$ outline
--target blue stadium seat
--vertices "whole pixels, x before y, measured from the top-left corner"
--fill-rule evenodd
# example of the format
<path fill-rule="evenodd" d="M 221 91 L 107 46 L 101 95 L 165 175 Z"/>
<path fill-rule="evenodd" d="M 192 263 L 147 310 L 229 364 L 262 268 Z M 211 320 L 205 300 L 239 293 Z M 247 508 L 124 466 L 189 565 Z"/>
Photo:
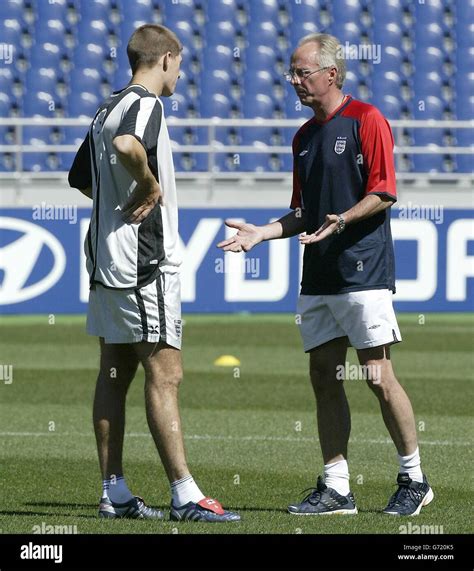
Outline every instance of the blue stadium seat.
<path fill-rule="evenodd" d="M 92 118 L 95 114 L 101 102 L 97 94 L 89 92 L 73 91 L 70 96 L 69 105 L 69 114 L 73 117 L 79 117 L 83 116 Z"/>
<path fill-rule="evenodd" d="M 379 66 L 374 66 L 374 70 L 372 80 L 372 84 L 376 87 L 373 89 L 378 91 L 380 95 L 392 95 L 396 97 L 400 97 L 400 88 L 403 83 L 403 79 L 400 74 L 394 71 L 385 71 Z M 357 78 L 350 72 L 348 71 L 346 81 L 355 85 L 357 82 Z"/>
<path fill-rule="evenodd" d="M 202 69 L 207 70 L 212 68 L 217 69 L 223 69 L 229 71 L 233 69 L 234 61 L 233 51 L 230 47 L 223 45 L 216 46 L 207 46 L 202 53 Z"/>
<path fill-rule="evenodd" d="M 458 74 L 463 74 L 471 72 L 474 72 L 474 46 L 471 46 L 459 48 L 456 51 L 456 64 Z"/>
<path fill-rule="evenodd" d="M 51 139 L 51 127 L 43 126 L 24 126 L 22 136 L 23 144 L 28 145 L 32 145 L 36 146 L 47 145 L 52 144 Z"/>
<path fill-rule="evenodd" d="M 274 115 L 274 101 L 269 95 L 261 93 L 257 94 L 248 94 L 246 93 L 243 100 L 243 106 L 244 116 L 248 118 L 272 118 Z"/>
<path fill-rule="evenodd" d="M 259 2 L 251 1 L 249 7 L 249 17 L 250 23 L 255 22 L 273 22 L 276 24 L 278 23 L 278 19 L 279 5 L 278 0 L 260 0 Z"/>
<path fill-rule="evenodd" d="M 81 19 L 77 28 L 77 47 L 90 43 L 107 47 L 109 46 L 109 24 L 101 20 L 89 20 Z M 128 43 L 128 37 L 124 44 Z"/>
<path fill-rule="evenodd" d="M 313 114 L 310 108 L 305 106 L 302 106 L 300 101 L 295 92 L 292 96 L 288 96 L 285 100 L 285 112 L 286 118 L 291 119 L 309 119 Z"/>
<path fill-rule="evenodd" d="M 174 22 L 186 21 L 194 24 L 195 18 L 195 0 L 179 0 L 179 2 L 174 2 L 167 0 L 165 7 L 165 24 L 174 30 Z"/>
<path fill-rule="evenodd" d="M 332 13 L 334 21 L 341 22 L 349 22 L 360 22 L 361 18 L 362 10 L 362 6 L 359 0 L 332 0 L 331 5 Z"/>
<path fill-rule="evenodd" d="M 64 22 L 68 21 L 67 20 L 68 8 L 69 0 L 54 0 L 54 2 L 50 2 L 49 0 L 38 0 L 36 4 L 36 10 L 37 20 L 41 22 L 49 20 L 60 20 Z"/>
<path fill-rule="evenodd" d="M 96 68 L 103 76 L 106 71 L 105 64 L 110 52 L 107 48 L 100 44 L 89 43 L 83 44 L 77 46 L 73 54 L 73 59 L 75 68 Z"/>
<path fill-rule="evenodd" d="M 270 46 L 258 45 L 250 54 L 248 50 L 246 52 L 246 58 L 245 62 L 248 70 L 266 70 L 271 72 L 275 72 L 275 69 L 277 58 L 274 51 Z"/>
<path fill-rule="evenodd" d="M 385 117 L 391 120 L 396 120 L 401 118 L 402 111 L 403 105 L 402 101 L 398 98 L 392 95 L 384 95 L 380 97 L 376 90 L 371 102 L 380 110 Z"/>
<path fill-rule="evenodd" d="M 402 27 L 398 23 L 382 21 L 383 22 L 376 23 L 373 28 L 373 40 L 375 44 L 379 44 L 383 46 L 393 46 L 400 48 L 402 42 L 403 32 Z"/>
<path fill-rule="evenodd" d="M 456 3 L 456 16 L 457 22 L 474 22 L 474 0 L 461 0 Z"/>
<path fill-rule="evenodd" d="M 114 73 L 112 84 L 114 90 L 119 90 L 124 88 L 130 81 L 132 77 L 131 71 L 129 66 L 125 67 L 126 66 L 117 67 Z"/>
<path fill-rule="evenodd" d="M 50 19 L 45 21 L 36 21 L 35 30 L 35 37 L 36 43 L 52 43 L 58 45 L 64 44 L 64 37 L 66 33 L 66 27 L 63 21 L 59 19 Z"/>
<path fill-rule="evenodd" d="M 320 8 L 318 0 L 307 0 L 304 2 L 292 2 L 290 6 L 291 20 L 292 24 L 296 26 L 301 25 L 307 22 L 319 23 Z"/>
<path fill-rule="evenodd" d="M 331 33 L 336 36 L 343 46 L 345 46 L 346 42 L 357 45 L 361 44 L 362 38 L 362 30 L 360 24 L 355 21 L 353 22 L 344 22 L 339 20 L 333 23 Z"/>
<path fill-rule="evenodd" d="M 154 6 L 152 0 L 134 0 L 131 2 L 128 0 L 119 0 L 118 5 L 124 18 L 137 21 L 142 20 L 152 23 L 154 22 Z"/>
<path fill-rule="evenodd" d="M 1 8 L 1 16 L 2 20 L 16 20 L 20 23 L 24 23 L 24 4 L 23 0 L 3 0 Z"/>
<path fill-rule="evenodd" d="M 312 21 L 308 21 L 306 22 L 298 23 L 293 23 L 290 27 L 290 50 L 293 51 L 295 50 L 299 42 L 303 37 L 314 33 L 318 33 L 322 31 L 318 24 Z"/>
<path fill-rule="evenodd" d="M 0 93 L 6 94 L 12 97 L 13 95 L 13 86 L 15 79 L 15 75 L 12 70 L 10 66 L 6 65 L 0 67 Z"/>
<path fill-rule="evenodd" d="M 24 100 L 24 115 L 27 117 L 37 116 L 54 117 L 56 108 L 51 105 L 55 102 L 55 94 L 43 91 L 37 92 L 29 92 L 28 95 Z"/>
<path fill-rule="evenodd" d="M 456 137 L 457 145 L 464 147 L 471 147 L 471 154 L 457 154 L 456 157 L 457 171 L 463 173 L 474 173 L 474 134 L 472 129 L 457 129 Z M 472 103 L 474 106 L 474 97 Z"/>
<path fill-rule="evenodd" d="M 425 120 L 430 119 L 436 119 L 440 120 L 443 119 L 445 105 L 441 99 L 433 95 L 429 95 L 425 97 L 420 97 L 416 96 L 413 105 L 414 110 L 413 113 L 415 119 Z"/>
<path fill-rule="evenodd" d="M 207 45 L 228 45 L 233 46 L 235 45 L 237 32 L 236 28 L 232 22 L 228 21 L 217 22 L 209 21 L 206 25 L 205 37 Z"/>
<path fill-rule="evenodd" d="M 424 47 L 420 46 L 416 49 L 414 58 L 415 72 L 417 74 L 425 74 L 431 72 L 436 72 L 443 76 L 445 75 L 443 66 L 446 60 L 446 53 L 438 47 L 431 46 L 429 47 Z"/>
<path fill-rule="evenodd" d="M 274 50 L 275 48 L 276 40 L 280 32 L 277 26 L 273 22 L 267 21 L 251 21 L 248 30 L 248 40 L 250 46 L 261 45 L 271 46 Z"/>
<path fill-rule="evenodd" d="M 432 174 L 444 172 L 444 160 L 443 155 L 435 154 L 418 154 L 413 156 L 413 171 L 419 173 L 432 173 Z"/>
<path fill-rule="evenodd" d="M 416 23 L 414 31 L 416 44 L 417 48 L 421 46 L 429 47 L 430 46 L 443 46 L 444 31 L 441 25 L 437 23 Z"/>
<path fill-rule="evenodd" d="M 23 170 L 29 172 L 52 171 L 60 170 L 61 166 L 60 156 L 50 153 L 38 153 L 32 152 L 32 153 L 23 153 Z"/>
<path fill-rule="evenodd" d="M 55 68 L 59 70 L 61 69 L 61 63 L 63 60 L 63 54 L 61 48 L 56 44 L 47 42 L 49 43 L 37 44 L 31 52 L 29 60 L 31 68 L 36 69 L 41 67 L 44 68 Z"/>
<path fill-rule="evenodd" d="M 248 74 L 244 89 L 246 96 L 257 95 L 255 94 L 264 93 L 270 96 L 274 83 L 275 75 L 267 70 L 255 70 L 250 74 Z"/>
<path fill-rule="evenodd" d="M 379 64 L 376 64 L 376 67 L 384 71 L 393 71 L 397 72 L 401 71 L 402 66 L 403 62 L 403 55 L 401 51 L 397 47 L 391 46 L 381 46 L 381 59 Z"/>
<path fill-rule="evenodd" d="M 421 73 L 416 73 L 414 79 L 413 86 L 415 99 L 424 99 L 427 95 L 439 96 L 441 92 L 443 84 L 443 78 L 438 72 L 430 72 L 425 74 Z"/>
<path fill-rule="evenodd" d="M 72 86 L 80 86 L 80 90 L 98 94 L 102 79 L 101 73 L 94 67 L 76 67 L 71 73 L 69 79 L 69 84 Z"/>
<path fill-rule="evenodd" d="M 232 78 L 229 72 L 224 69 L 214 69 L 209 72 L 206 70 L 201 73 L 201 81 L 205 94 L 220 93 L 229 96 L 230 94 L 232 83 Z"/>
<path fill-rule="evenodd" d="M 21 44 L 22 27 L 19 21 L 15 19 L 11 19 L 7 20 L 0 20 L 0 35 L 2 46 L 11 46 L 13 51 L 12 54 L 13 61 L 15 61 L 18 55 L 23 53 L 25 51 Z M 4 58 L 7 56 L 4 49 Z"/>
<path fill-rule="evenodd" d="M 464 90 L 457 94 L 456 107 L 456 116 L 458 120 L 472 120 L 473 116 L 474 102 L 474 91 L 470 90 L 466 87 L 465 92 Z"/>
<path fill-rule="evenodd" d="M 80 12 L 82 22 L 88 22 L 96 20 L 100 21 L 109 22 L 112 8 L 114 1 L 112 0 L 80 0 L 79 9 L 79 14 Z"/>
<path fill-rule="evenodd" d="M 59 78 L 57 68 L 52 68 L 42 67 L 38 69 L 32 67 L 27 72 L 24 85 L 26 97 L 33 93 L 42 92 L 50 93 L 54 95 L 57 93 L 57 89 Z"/>
<path fill-rule="evenodd" d="M 402 29 L 404 29 L 403 16 L 405 2 L 402 0 L 385 0 L 382 2 L 378 1 L 372 2 L 372 9 L 373 27 L 374 29 L 383 24 L 388 23 L 395 23 Z"/>
<path fill-rule="evenodd" d="M 213 24 L 223 22 L 235 24 L 236 22 L 236 15 L 239 3 L 235 0 L 218 0 L 220 1 L 208 2 L 207 5 L 207 9 L 206 14 L 208 23 Z"/>
<path fill-rule="evenodd" d="M 60 132 L 62 141 L 63 144 L 80 146 L 86 135 L 88 130 L 88 126 L 69 126 L 67 127 L 62 127 Z"/>
<path fill-rule="evenodd" d="M 441 24 L 443 23 L 443 16 L 445 4 L 440 0 L 430 0 L 422 3 L 418 2 L 414 2 L 416 24 L 430 24 L 434 23 Z M 465 0 L 461 0 L 461 4 L 462 2 Z"/>
<path fill-rule="evenodd" d="M 187 21 L 174 21 L 172 28 L 180 40 L 182 44 L 186 45 L 190 49 L 194 50 L 195 46 L 195 42 L 196 36 L 193 26 Z"/>
<path fill-rule="evenodd" d="M 218 117 L 227 118 L 229 117 L 232 105 L 231 100 L 225 95 L 218 93 L 210 94 L 206 97 L 202 97 L 200 103 L 200 113 L 201 117 Z"/>
<path fill-rule="evenodd" d="M 456 24 L 456 39 L 457 47 L 462 49 L 472 47 L 472 39 L 474 35 L 474 21 L 472 18 L 469 20 L 458 20 Z"/>

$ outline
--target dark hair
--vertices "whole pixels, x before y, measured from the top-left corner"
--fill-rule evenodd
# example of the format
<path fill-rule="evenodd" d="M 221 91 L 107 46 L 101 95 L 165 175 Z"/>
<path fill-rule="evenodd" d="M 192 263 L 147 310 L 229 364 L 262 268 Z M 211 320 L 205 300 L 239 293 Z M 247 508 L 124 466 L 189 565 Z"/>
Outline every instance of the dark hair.
<path fill-rule="evenodd" d="M 182 46 L 176 34 L 164 26 L 152 24 L 145 24 L 136 29 L 129 41 L 127 47 L 127 54 L 133 74 L 142 66 L 152 67 L 163 55 L 169 52 L 175 57 L 181 52 Z"/>

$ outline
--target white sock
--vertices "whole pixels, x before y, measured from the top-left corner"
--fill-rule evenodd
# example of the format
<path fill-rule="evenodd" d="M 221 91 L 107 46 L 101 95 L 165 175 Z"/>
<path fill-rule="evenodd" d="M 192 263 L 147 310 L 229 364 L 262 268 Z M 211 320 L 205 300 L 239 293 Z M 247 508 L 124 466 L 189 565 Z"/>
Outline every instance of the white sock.
<path fill-rule="evenodd" d="M 108 485 L 107 494 L 109 499 L 114 503 L 122 504 L 127 502 L 133 498 L 133 494 L 129 490 L 124 477 L 122 476 L 112 479 L 104 480 L 103 486 L 104 490 Z"/>
<path fill-rule="evenodd" d="M 109 493 L 108 493 L 110 485 L 110 479 L 104 479 L 102 485 L 102 494 L 101 498 L 109 498 Z"/>
<path fill-rule="evenodd" d="M 400 466 L 400 473 L 408 473 L 409 477 L 414 481 L 421 483 L 423 482 L 423 474 L 421 468 L 421 461 L 418 446 L 415 451 L 411 454 L 406 456 L 397 455 Z"/>
<path fill-rule="evenodd" d="M 205 497 L 191 475 L 189 475 L 176 481 L 171 484 L 172 500 L 173 505 L 179 507 L 191 502 L 197 503 Z"/>
<path fill-rule="evenodd" d="M 324 465 L 324 477 L 326 486 L 335 490 L 340 494 L 344 496 L 348 495 L 350 491 L 349 482 L 349 477 L 348 464 L 346 460 L 342 460 L 336 462 Z"/>

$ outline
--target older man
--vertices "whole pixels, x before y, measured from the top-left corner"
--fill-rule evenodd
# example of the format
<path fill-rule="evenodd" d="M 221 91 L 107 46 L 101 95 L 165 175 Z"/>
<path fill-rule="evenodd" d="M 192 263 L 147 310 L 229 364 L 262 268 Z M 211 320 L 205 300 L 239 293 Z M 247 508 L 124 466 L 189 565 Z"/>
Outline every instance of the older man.
<path fill-rule="evenodd" d="M 399 467 L 398 487 L 383 512 L 396 515 L 415 515 L 433 499 L 433 493 L 422 472 L 413 411 L 407 395 L 395 377 L 390 356 L 390 346 L 402 340 L 392 304 L 392 295 L 395 290 L 394 254 L 390 226 L 390 208 L 396 199 L 392 133 L 386 120 L 376 108 L 344 94 L 342 88 L 345 77 L 344 55 L 338 39 L 326 34 L 313 34 L 302 39 L 292 56 L 288 76 L 302 104 L 312 108 L 315 116 L 300 128 L 293 140 L 294 176 L 292 212 L 276 222 L 260 227 L 228 221 L 228 226 L 238 229 L 237 235 L 218 244 L 225 251 L 246 252 L 262 241 L 300 235 L 300 242 L 305 245 L 302 286 L 297 309 L 304 349 L 309 355 L 311 380 L 316 398 L 319 436 L 324 464 L 324 475 L 303 501 L 289 506 L 289 512 L 296 515 L 357 514 L 357 507 L 349 486 L 348 445 L 350 430 L 350 413 L 341 376 L 345 364 L 348 344 L 356 349 L 364 378 L 379 400 L 384 421 L 398 452 Z"/>

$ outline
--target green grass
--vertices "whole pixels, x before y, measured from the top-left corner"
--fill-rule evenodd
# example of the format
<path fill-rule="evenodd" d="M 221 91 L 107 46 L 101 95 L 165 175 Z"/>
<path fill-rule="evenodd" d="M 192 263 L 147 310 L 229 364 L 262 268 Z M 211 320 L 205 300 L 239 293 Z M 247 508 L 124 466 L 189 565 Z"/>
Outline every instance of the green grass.
<path fill-rule="evenodd" d="M 314 400 L 307 376 L 308 366 L 292 316 L 287 315 L 187 316 L 184 331 L 184 381 L 181 391 L 181 406 L 189 460 L 193 474 L 204 491 L 243 513 L 243 522 L 230 526 L 130 521 L 102 521 L 95 517 L 101 484 L 91 423 L 91 406 L 98 361 L 97 341 L 84 333 L 84 318 L 75 316 L 59 317 L 50 325 L 46 316 L 0 317 L 0 364 L 13 364 L 13 383 L 0 383 L 0 476 L 1 484 L 0 529 L 4 533 L 31 533 L 33 525 L 76 525 L 79 533 L 309 533 L 398 533 L 401 521 L 379 513 L 394 488 L 397 469 L 395 450 L 383 424 L 376 400 L 362 381 L 345 382 L 352 414 L 350 461 L 352 485 L 360 510 L 358 517 L 296 518 L 284 512 L 287 504 L 298 499 L 300 491 L 314 484 L 322 462 L 317 440 Z M 416 314 L 399 315 L 404 342 L 391 350 L 396 372 L 412 399 L 418 423 L 423 466 L 435 491 L 435 501 L 416 519 L 416 524 L 443 526 L 444 533 L 469 533 L 470 525 L 472 405 L 474 360 L 472 350 L 474 316 L 429 314 L 422 326 Z M 129 486 L 153 505 L 168 508 L 169 489 L 146 425 L 143 394 L 143 372 L 138 373 L 128 396 L 125 468 Z M 229 353 L 241 359 L 240 378 L 234 378 L 234 369 L 214 367 L 214 358 Z M 355 363 L 355 353 L 350 350 L 350 361 Z"/>

